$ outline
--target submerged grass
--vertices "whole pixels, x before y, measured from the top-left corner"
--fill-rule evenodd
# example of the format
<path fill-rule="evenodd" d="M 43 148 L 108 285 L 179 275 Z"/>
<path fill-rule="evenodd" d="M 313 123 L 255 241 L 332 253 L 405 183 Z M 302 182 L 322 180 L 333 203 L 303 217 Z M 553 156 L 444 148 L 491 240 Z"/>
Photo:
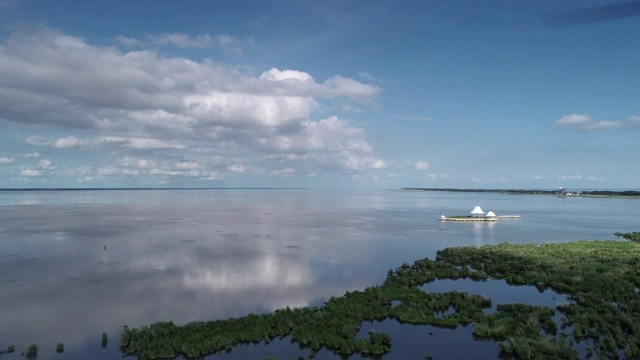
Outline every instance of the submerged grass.
<path fill-rule="evenodd" d="M 640 244 L 629 242 L 603 241 L 577 241 L 570 243 L 537 245 L 533 244 L 451 248 L 439 251 L 435 260 L 424 259 L 390 270 L 384 284 L 330 298 L 322 307 L 280 309 L 271 314 L 250 314 L 241 318 L 204 322 L 194 322 L 179 326 L 171 322 L 162 322 L 139 328 L 125 328 L 119 343 L 124 354 L 136 355 L 141 359 L 173 358 L 180 354 L 193 358 L 231 349 L 241 343 L 269 342 L 276 337 L 290 336 L 292 341 L 310 350 L 312 356 L 324 347 L 340 354 L 383 354 L 391 350 L 392 340 L 388 334 L 370 332 L 368 338 L 355 338 L 362 322 L 390 318 L 403 322 L 450 327 L 473 323 L 475 337 L 498 341 L 501 352 L 521 359 L 540 358 L 578 359 L 580 354 L 572 346 L 574 340 L 591 339 L 594 348 L 588 350 L 599 357 L 614 358 L 622 354 L 628 357 L 640 357 Z M 504 279 L 509 285 L 532 285 L 543 291 L 548 288 L 569 295 L 569 301 L 553 308 L 520 304 L 498 304 L 496 313 L 486 314 L 482 310 L 491 306 L 491 299 L 463 292 L 427 293 L 419 287 L 438 279 L 468 278 L 478 282 L 489 278 Z M 573 333 L 558 335 L 557 324 L 552 320 L 557 310 L 563 317 L 563 327 Z"/>

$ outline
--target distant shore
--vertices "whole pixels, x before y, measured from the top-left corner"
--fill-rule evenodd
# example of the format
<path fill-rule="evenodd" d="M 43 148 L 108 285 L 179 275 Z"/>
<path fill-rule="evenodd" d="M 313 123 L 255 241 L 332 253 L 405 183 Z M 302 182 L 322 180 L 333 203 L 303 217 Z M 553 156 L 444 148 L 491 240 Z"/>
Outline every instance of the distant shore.
<path fill-rule="evenodd" d="M 486 193 L 498 193 L 512 195 L 549 195 L 573 197 L 604 197 L 627 198 L 640 198 L 640 191 L 633 191 L 629 190 L 625 191 L 609 191 L 603 190 L 591 191 L 573 192 L 557 190 L 535 190 L 513 189 L 470 189 L 448 188 L 402 188 L 402 190 L 421 191 L 461 192 Z"/>

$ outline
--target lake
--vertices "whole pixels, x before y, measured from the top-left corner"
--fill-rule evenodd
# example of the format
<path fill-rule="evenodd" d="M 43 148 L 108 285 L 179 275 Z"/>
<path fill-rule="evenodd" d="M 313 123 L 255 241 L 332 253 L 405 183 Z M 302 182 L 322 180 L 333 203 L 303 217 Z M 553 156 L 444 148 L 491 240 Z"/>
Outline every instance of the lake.
<path fill-rule="evenodd" d="M 612 232 L 640 231 L 640 199 L 561 197 L 554 196 L 384 190 L 254 189 L 213 189 L 209 190 L 93 190 L 71 191 L 0 191 L 0 349 L 15 344 L 16 353 L 2 355 L 2 359 L 20 359 L 20 351 L 33 343 L 39 346 L 38 359 L 119 359 L 118 340 L 123 325 L 136 327 L 170 319 L 179 324 L 197 320 L 211 320 L 272 311 L 279 308 L 318 305 L 330 297 L 381 283 L 389 269 L 425 257 L 434 258 L 437 251 L 446 247 L 502 243 L 559 242 L 583 239 L 614 239 Z M 363 324 L 362 332 L 372 329 L 390 332 L 395 343 L 385 359 L 425 357 L 495 357 L 498 353 L 497 342 L 473 341 L 470 327 L 454 330 L 414 326 L 389 321 Z M 432 291 L 467 291 L 500 297 L 500 301 L 527 301 L 527 287 L 518 288 L 496 283 L 481 289 L 469 281 L 431 283 Z M 284 339 L 265 346 L 242 345 L 227 354 L 216 354 L 210 358 L 243 359 L 269 355 L 286 359 L 308 354 Z M 522 214 L 522 219 L 502 219 L 494 223 L 458 223 L 437 221 L 440 215 L 466 215 L 476 204 L 497 214 Z M 557 295 L 548 292 L 536 300 L 553 307 Z M 316 358 L 340 358 L 324 349 Z M 66 352 L 56 355 L 54 346 L 62 341 Z M 109 342 L 103 347 L 100 335 L 108 333 Z"/>

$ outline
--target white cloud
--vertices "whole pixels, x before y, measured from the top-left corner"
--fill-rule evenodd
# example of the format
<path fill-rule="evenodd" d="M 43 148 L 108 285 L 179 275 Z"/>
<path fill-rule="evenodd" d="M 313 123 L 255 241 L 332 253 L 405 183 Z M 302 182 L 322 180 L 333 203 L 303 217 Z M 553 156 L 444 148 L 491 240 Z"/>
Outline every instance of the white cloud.
<path fill-rule="evenodd" d="M 55 169 L 55 165 L 54 167 L 49 159 L 44 159 L 39 161 L 38 166 L 39 167 L 42 169 L 51 170 Z"/>
<path fill-rule="evenodd" d="M 26 143 L 33 146 L 52 146 L 53 142 L 52 141 L 39 136 L 30 136 L 26 139 Z"/>
<path fill-rule="evenodd" d="M 582 180 L 583 177 L 580 175 L 561 175 L 560 174 L 559 179 L 566 180 Z"/>
<path fill-rule="evenodd" d="M 81 145 L 81 141 L 77 138 L 73 136 L 57 139 L 53 145 L 57 148 L 73 148 L 77 147 Z"/>
<path fill-rule="evenodd" d="M 283 168 L 285 169 L 281 169 L 272 171 L 272 174 L 278 176 L 287 177 L 293 174 L 296 171 L 292 168 Z"/>
<path fill-rule="evenodd" d="M 155 35 L 151 36 L 151 40 L 158 45 L 171 45 L 179 47 L 187 47 L 198 48 L 200 49 L 212 46 L 214 39 L 210 35 L 206 34 L 197 35 L 193 36 L 183 33 L 163 33 L 165 34 Z"/>
<path fill-rule="evenodd" d="M 276 68 L 271 68 L 260 75 L 259 79 L 263 80 L 276 81 L 287 81 L 296 80 L 296 81 L 312 83 L 314 82 L 313 78 L 308 74 L 304 72 L 293 70 L 280 70 Z"/>
<path fill-rule="evenodd" d="M 234 164 L 227 167 L 228 170 L 235 173 L 243 173 L 247 170 L 246 169 L 243 165 L 239 164 Z"/>
<path fill-rule="evenodd" d="M 381 83 L 383 81 L 379 79 L 367 72 L 359 72 L 358 75 L 363 78 L 371 82 L 377 82 Z"/>
<path fill-rule="evenodd" d="M 143 44 L 142 43 L 142 42 L 134 38 L 123 36 L 125 35 L 119 35 L 115 37 L 116 41 L 124 45 L 129 47 L 139 45 Z"/>
<path fill-rule="evenodd" d="M 156 162 L 146 159 L 142 158 L 128 157 L 129 156 L 122 158 L 119 162 L 121 166 L 127 167 L 146 168 L 153 168 L 157 166 Z"/>
<path fill-rule="evenodd" d="M 245 55 L 237 39 L 230 35 L 225 34 L 214 36 L 207 34 L 190 35 L 183 33 L 162 33 L 164 34 L 150 36 L 151 42 L 160 46 L 169 45 L 186 48 L 195 48 L 200 49 L 216 47 L 224 51 L 225 53 L 237 55 Z"/>
<path fill-rule="evenodd" d="M 563 117 L 557 121 L 557 126 L 580 126 L 592 123 L 595 121 L 591 116 L 585 115 L 576 114 L 572 114 Z"/>
<path fill-rule="evenodd" d="M 164 33 L 160 34 L 150 35 L 143 39 L 138 39 L 126 36 L 121 34 L 115 37 L 115 41 L 127 47 L 131 47 L 135 46 L 145 48 L 161 46 L 173 46 L 183 48 L 207 49 L 212 48 L 218 49 L 227 54 L 236 55 L 244 55 L 243 47 L 250 45 L 255 45 L 255 42 L 251 39 L 247 41 L 242 41 L 228 34 L 213 35 L 207 34 L 202 34 L 192 35 L 184 33 Z"/>
<path fill-rule="evenodd" d="M 140 174 L 139 170 L 135 169 L 126 168 L 111 166 L 105 166 L 97 169 L 97 173 L 102 176 L 134 176 Z"/>
<path fill-rule="evenodd" d="M 1 156 L 0 157 L 0 165 L 5 165 L 14 163 L 15 159 L 11 157 Z"/>
<path fill-rule="evenodd" d="M 429 169 L 429 165 L 427 161 L 418 161 L 414 163 L 416 169 L 419 170 L 425 170 Z"/>
<path fill-rule="evenodd" d="M 124 147 L 124 148 L 148 150 L 157 149 L 184 149 L 186 146 L 175 141 L 170 141 L 152 138 L 136 137 L 107 136 L 99 138 L 97 142 L 102 145 L 109 146 Z"/>
<path fill-rule="evenodd" d="M 20 174 L 22 176 L 26 176 L 30 177 L 37 176 L 41 176 L 42 174 L 43 173 L 39 170 L 26 168 L 22 168 Z"/>
<path fill-rule="evenodd" d="M 37 152 L 31 152 L 33 153 L 29 153 L 22 155 L 22 157 L 27 158 L 39 158 L 40 156 L 41 155 Z"/>
<path fill-rule="evenodd" d="M 602 182 L 606 181 L 605 178 L 601 177 L 592 176 L 588 176 L 587 179 L 587 180 L 595 182 Z"/>
<path fill-rule="evenodd" d="M 77 178 L 122 174 L 130 176 L 134 161 L 141 153 L 170 156 L 173 161 L 192 158 L 194 153 L 212 153 L 211 159 L 222 151 L 236 162 L 246 159 L 263 159 L 264 170 L 297 168 L 296 163 L 304 162 L 305 173 L 329 170 L 352 172 L 387 167 L 385 160 L 375 157 L 364 130 L 334 116 L 319 120 L 312 119 L 312 114 L 321 106 L 323 101 L 375 105 L 375 99 L 381 91 L 379 87 L 340 76 L 318 81 L 305 71 L 271 68 L 256 76 L 246 68 L 227 66 L 207 60 L 195 61 L 179 57 L 168 57 L 150 50 L 122 51 L 116 47 L 93 46 L 84 39 L 48 29 L 34 31 L 16 31 L 6 38 L 0 56 L 0 117 L 16 124 L 36 125 L 47 130 L 65 131 L 68 136 L 59 137 L 27 136 L 26 143 L 33 146 L 57 148 L 62 151 L 80 148 L 87 151 L 109 150 L 102 153 L 114 157 L 111 165 L 95 164 L 97 170 Z M 232 45 L 238 40 L 228 36 L 193 36 L 182 34 L 162 34 L 154 38 L 157 43 L 178 46 Z M 173 172 L 199 170 L 202 178 L 219 178 L 218 170 L 226 169 L 230 171 L 235 164 L 220 160 L 216 168 L 178 168 L 192 165 L 174 163 L 163 170 L 168 177 Z M 136 46 L 152 40 L 138 40 L 121 35 L 114 39 L 120 44 Z M 128 158 L 133 162 L 126 166 L 116 160 Z"/>
<path fill-rule="evenodd" d="M 624 122 L 620 121 L 598 121 L 588 125 L 584 127 L 587 130 L 610 129 L 613 129 L 618 128 L 624 125 Z"/>
<path fill-rule="evenodd" d="M 640 115 L 633 115 L 629 117 L 628 121 L 633 124 L 640 124 Z"/>
<path fill-rule="evenodd" d="M 572 114 L 563 117 L 557 121 L 556 125 L 559 127 L 572 127 L 583 130 L 590 130 L 613 129 L 618 128 L 624 125 L 624 121 L 597 121 L 589 115 Z"/>
<path fill-rule="evenodd" d="M 533 176 L 533 179 L 536 180 L 543 180 L 546 178 L 544 177 L 536 174 L 536 175 Z"/>

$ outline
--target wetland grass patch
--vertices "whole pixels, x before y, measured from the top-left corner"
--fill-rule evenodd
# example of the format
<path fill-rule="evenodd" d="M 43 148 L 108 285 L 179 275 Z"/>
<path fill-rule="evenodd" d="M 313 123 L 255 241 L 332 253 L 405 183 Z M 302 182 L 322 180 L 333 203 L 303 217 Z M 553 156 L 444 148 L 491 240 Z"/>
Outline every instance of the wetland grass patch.
<path fill-rule="evenodd" d="M 557 244 L 502 244 L 489 246 L 449 248 L 438 252 L 435 260 L 424 259 L 390 270 L 383 284 L 331 298 L 320 307 L 278 309 L 272 314 L 251 314 L 238 318 L 176 325 L 172 322 L 161 322 L 139 328 L 125 328 L 120 339 L 121 350 L 126 355 L 136 355 L 141 359 L 173 358 L 179 355 L 193 358 L 232 349 L 235 345 L 270 341 L 274 338 L 288 336 L 303 349 L 307 349 L 312 356 L 323 348 L 345 356 L 355 353 L 378 355 L 389 352 L 393 341 L 389 334 L 370 332 L 366 338 L 355 338 L 363 321 L 393 319 L 402 322 L 455 328 L 460 325 L 473 324 L 473 337 L 497 341 L 500 352 L 520 359 L 541 358 L 579 359 L 580 355 L 572 343 L 588 339 L 593 344 L 589 351 L 598 357 L 611 358 L 623 354 L 628 357 L 640 357 L 640 295 L 636 292 L 640 285 L 640 243 L 618 241 L 578 241 Z M 426 292 L 419 287 L 435 280 L 461 278 L 482 282 L 487 279 L 504 280 L 510 285 L 530 285 L 542 291 L 548 288 L 568 296 L 568 301 L 553 308 L 523 304 L 497 304 L 497 311 L 488 315 L 482 310 L 491 307 L 491 299 L 478 295 L 455 291 L 440 293 Z M 561 316 L 564 330 L 560 334 L 553 319 L 557 311 Z"/>

